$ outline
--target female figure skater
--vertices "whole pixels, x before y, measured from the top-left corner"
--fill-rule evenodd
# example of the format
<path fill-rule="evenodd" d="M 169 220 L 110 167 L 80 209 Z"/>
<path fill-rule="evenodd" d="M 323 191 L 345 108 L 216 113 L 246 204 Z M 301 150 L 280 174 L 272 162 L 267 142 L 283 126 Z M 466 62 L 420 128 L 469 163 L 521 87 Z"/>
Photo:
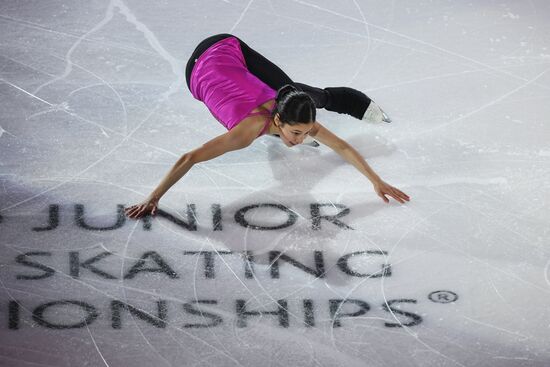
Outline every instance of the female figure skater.
<path fill-rule="evenodd" d="M 219 34 L 206 39 L 198 45 L 187 64 L 186 79 L 188 87 L 195 98 L 205 103 L 214 117 L 227 128 L 227 132 L 211 140 L 200 147 L 184 154 L 175 164 L 153 192 L 142 203 L 126 208 L 126 215 L 131 218 L 139 218 L 147 214 L 156 215 L 159 199 L 195 164 L 212 159 L 227 152 L 247 147 L 257 138 L 265 134 L 277 135 L 288 148 L 301 143 L 309 136 L 328 146 L 350 163 L 371 181 L 377 194 L 388 204 L 388 195 L 401 203 L 410 200 L 406 194 L 383 181 L 372 169 L 358 152 L 346 142 L 335 135 L 316 121 L 316 108 L 348 114 L 356 118 L 376 122 L 391 122 L 384 112 L 364 94 L 352 88 L 342 87 L 322 89 L 294 82 L 278 67 L 236 37 L 229 34 Z"/>

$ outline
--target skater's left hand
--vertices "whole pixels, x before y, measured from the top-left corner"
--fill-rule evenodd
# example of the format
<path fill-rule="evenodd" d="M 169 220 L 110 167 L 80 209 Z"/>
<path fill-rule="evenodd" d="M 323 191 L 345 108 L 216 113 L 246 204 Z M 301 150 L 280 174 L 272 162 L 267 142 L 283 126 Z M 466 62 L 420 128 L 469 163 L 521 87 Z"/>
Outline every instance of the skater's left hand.
<path fill-rule="evenodd" d="M 410 199 L 408 195 L 396 188 L 392 186 L 381 180 L 374 183 L 373 184 L 375 192 L 387 203 L 389 203 L 389 199 L 386 195 L 390 196 L 400 203 L 405 203 L 405 201 L 409 201 Z"/>

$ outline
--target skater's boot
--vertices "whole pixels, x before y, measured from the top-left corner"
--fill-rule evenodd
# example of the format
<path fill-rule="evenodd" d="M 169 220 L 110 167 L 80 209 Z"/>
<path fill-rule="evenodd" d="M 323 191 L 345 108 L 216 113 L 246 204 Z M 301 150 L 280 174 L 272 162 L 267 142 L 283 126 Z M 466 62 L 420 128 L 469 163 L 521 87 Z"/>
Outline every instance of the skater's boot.
<path fill-rule="evenodd" d="M 391 120 L 383 110 L 373 101 L 371 101 L 362 119 L 362 120 L 375 123 L 384 122 L 389 123 L 392 121 Z"/>

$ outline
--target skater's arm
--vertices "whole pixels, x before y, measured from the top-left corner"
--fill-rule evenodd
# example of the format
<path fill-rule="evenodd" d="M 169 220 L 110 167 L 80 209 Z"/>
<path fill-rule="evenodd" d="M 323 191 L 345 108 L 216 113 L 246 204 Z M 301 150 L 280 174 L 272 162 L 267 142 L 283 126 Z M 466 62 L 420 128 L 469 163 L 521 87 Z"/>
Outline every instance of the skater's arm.
<path fill-rule="evenodd" d="M 381 180 L 380 178 L 357 151 L 348 143 L 317 122 L 316 122 L 310 134 L 314 138 L 329 147 L 350 163 L 369 179 L 373 184 Z"/>
<path fill-rule="evenodd" d="M 264 119 L 260 117 L 253 117 L 244 120 L 233 129 L 211 140 L 199 147 L 182 155 L 145 201 L 140 204 L 134 205 L 126 209 L 126 214 L 131 218 L 138 218 L 149 213 L 155 216 L 159 199 L 178 181 L 191 169 L 194 164 L 213 159 L 228 152 L 244 148 L 251 144 L 258 135 L 263 127 Z"/>
<path fill-rule="evenodd" d="M 158 197 L 160 199 L 173 184 L 174 184 L 189 171 L 194 164 L 210 160 L 231 151 L 242 149 L 250 145 L 259 133 L 257 122 L 255 125 L 254 120 L 262 122 L 264 120 L 258 117 L 242 122 L 231 130 L 207 142 L 200 147 L 186 153 L 177 161 L 169 172 L 150 196 Z"/>
<path fill-rule="evenodd" d="M 373 185 L 376 192 L 385 202 L 390 202 L 385 195 L 389 195 L 401 203 L 409 200 L 409 198 L 406 194 L 384 182 L 368 164 L 362 156 L 349 144 L 344 140 L 340 138 L 316 121 L 310 133 L 311 136 L 332 149 L 369 179 Z"/>

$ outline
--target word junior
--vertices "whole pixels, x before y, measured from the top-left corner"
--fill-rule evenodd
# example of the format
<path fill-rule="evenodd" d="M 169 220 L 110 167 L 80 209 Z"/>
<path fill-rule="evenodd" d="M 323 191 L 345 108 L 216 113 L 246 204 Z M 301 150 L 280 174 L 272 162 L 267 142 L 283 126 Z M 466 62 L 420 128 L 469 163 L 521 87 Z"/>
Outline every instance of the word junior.
<path fill-rule="evenodd" d="M 298 214 L 287 206 L 276 203 L 257 203 L 237 209 L 233 217 L 235 222 L 239 225 L 246 228 L 263 231 L 277 230 L 289 227 L 295 224 L 298 218 Z M 309 207 L 311 226 L 312 230 L 320 230 L 323 219 L 341 229 L 349 230 L 354 229 L 339 219 L 349 214 L 351 209 L 341 204 L 333 203 L 311 203 Z M 113 224 L 99 225 L 90 224 L 85 215 L 85 206 L 81 204 L 74 204 L 74 220 L 76 225 L 81 228 L 92 231 L 109 231 L 121 228 L 126 222 L 126 217 L 124 211 L 125 205 L 117 204 L 116 218 Z M 187 204 L 186 219 L 181 219 L 159 208 L 157 216 L 170 221 L 183 229 L 190 231 L 197 231 L 197 210 L 195 204 Z M 48 225 L 41 227 L 34 227 L 33 230 L 38 232 L 55 230 L 60 224 L 60 206 L 56 204 L 49 204 Z M 212 231 L 223 231 L 222 205 L 218 204 L 210 204 L 210 211 Z M 144 230 L 151 230 L 152 225 L 150 216 L 146 216 L 142 219 Z"/>

